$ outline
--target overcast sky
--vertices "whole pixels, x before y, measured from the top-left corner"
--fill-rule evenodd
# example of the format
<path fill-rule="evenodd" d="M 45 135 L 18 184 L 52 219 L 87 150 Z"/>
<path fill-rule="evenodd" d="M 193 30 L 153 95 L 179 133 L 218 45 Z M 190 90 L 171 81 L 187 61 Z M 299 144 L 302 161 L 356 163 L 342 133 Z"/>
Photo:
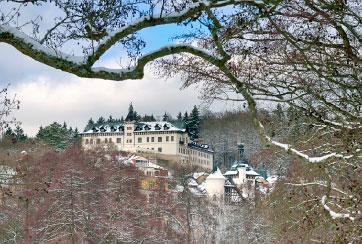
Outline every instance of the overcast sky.
<path fill-rule="evenodd" d="M 28 135 L 35 135 L 40 125 L 44 126 L 54 121 L 61 122 L 65 121 L 70 125 L 82 130 L 90 117 L 97 118 L 101 116 L 109 116 L 120 117 L 126 114 L 130 101 L 134 104 L 135 110 L 142 114 L 162 115 L 166 110 L 175 116 L 180 111 L 191 110 L 194 104 L 200 105 L 201 101 L 197 98 L 199 91 L 196 87 L 180 90 L 181 82 L 177 78 L 166 80 L 157 78 L 148 67 L 145 77 L 141 80 L 132 80 L 119 82 L 94 79 L 85 79 L 51 68 L 23 55 L 11 46 L 0 43 L 0 85 L 3 87 L 10 83 L 10 93 L 15 94 L 21 103 L 20 110 L 12 114 L 18 121 L 22 122 L 22 126 Z M 213 110 L 223 110 L 232 108 L 233 104 L 220 103 L 212 107 Z M 116 66 L 118 62 L 110 57 L 107 61 L 109 66 Z"/>

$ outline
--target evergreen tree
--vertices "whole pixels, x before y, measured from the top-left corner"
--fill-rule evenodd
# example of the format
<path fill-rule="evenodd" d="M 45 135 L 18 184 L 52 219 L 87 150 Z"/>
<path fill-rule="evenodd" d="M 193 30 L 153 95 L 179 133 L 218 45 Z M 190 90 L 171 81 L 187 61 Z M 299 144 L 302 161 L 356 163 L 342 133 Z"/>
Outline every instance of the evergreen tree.
<path fill-rule="evenodd" d="M 110 115 L 107 121 L 109 123 L 115 123 L 116 122 L 114 118 L 113 120 L 113 117 Z"/>
<path fill-rule="evenodd" d="M 73 131 L 72 133 L 66 128 L 60 124 L 56 122 L 53 123 L 43 128 L 41 126 L 37 134 L 36 138 L 41 141 L 57 149 L 63 149 L 72 142 L 73 136 Z"/>
<path fill-rule="evenodd" d="M 153 114 L 149 115 L 144 115 L 142 119 L 142 121 L 147 122 L 151 122 L 156 121 L 153 115 Z"/>
<path fill-rule="evenodd" d="M 106 123 L 106 121 L 102 116 L 100 117 L 99 118 L 96 123 L 97 126 L 100 126 Z"/>
<path fill-rule="evenodd" d="M 182 121 L 185 125 L 187 125 L 189 121 L 189 117 L 187 112 L 187 110 L 184 114 Z"/>
<path fill-rule="evenodd" d="M 164 113 L 162 121 L 166 122 L 169 121 L 169 117 L 167 113 L 165 111 L 165 115 Z"/>
<path fill-rule="evenodd" d="M 88 122 L 85 128 L 84 127 L 84 131 L 87 131 L 91 129 L 95 126 L 95 124 L 92 118 L 91 117 L 88 121 Z"/>
<path fill-rule="evenodd" d="M 177 116 L 177 121 L 182 121 L 182 114 L 180 111 Z"/>
<path fill-rule="evenodd" d="M 11 139 L 15 137 L 15 133 L 13 131 L 9 126 L 5 132 L 4 136 L 7 138 Z"/>
<path fill-rule="evenodd" d="M 134 109 L 132 103 L 129 105 L 128 113 L 125 119 L 125 121 L 134 121 L 135 119 L 135 114 Z"/>
<path fill-rule="evenodd" d="M 132 103 L 131 103 L 129 107 L 127 116 L 126 117 L 125 121 L 139 121 L 141 120 L 141 116 L 134 110 Z"/>
<path fill-rule="evenodd" d="M 24 141 L 28 138 L 27 137 L 24 133 L 24 130 L 18 125 L 15 129 L 14 134 L 15 132 L 15 137 L 17 141 Z"/>
<path fill-rule="evenodd" d="M 124 117 L 122 116 L 120 120 L 121 123 L 124 123 Z"/>
<path fill-rule="evenodd" d="M 197 107 L 195 105 L 190 115 L 188 123 L 189 132 L 191 140 L 195 140 L 199 138 L 200 122 L 199 112 Z"/>
<path fill-rule="evenodd" d="M 80 137 L 79 133 L 78 128 L 75 128 L 74 132 L 73 133 L 73 137 L 76 139 L 80 138 Z"/>

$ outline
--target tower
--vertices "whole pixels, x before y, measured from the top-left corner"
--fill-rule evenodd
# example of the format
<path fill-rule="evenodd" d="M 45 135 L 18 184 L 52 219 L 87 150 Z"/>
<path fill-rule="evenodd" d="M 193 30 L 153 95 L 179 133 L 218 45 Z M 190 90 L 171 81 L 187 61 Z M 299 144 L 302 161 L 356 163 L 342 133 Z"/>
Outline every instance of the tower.
<path fill-rule="evenodd" d="M 244 159 L 244 144 L 240 143 L 237 145 L 237 159 L 238 161 Z"/>

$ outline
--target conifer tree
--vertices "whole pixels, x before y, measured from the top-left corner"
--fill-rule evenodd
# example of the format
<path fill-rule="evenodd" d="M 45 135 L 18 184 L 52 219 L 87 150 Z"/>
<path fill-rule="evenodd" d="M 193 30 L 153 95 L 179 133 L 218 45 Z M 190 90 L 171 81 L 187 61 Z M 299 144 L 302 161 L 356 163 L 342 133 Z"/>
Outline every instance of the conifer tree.
<path fill-rule="evenodd" d="M 164 122 L 169 121 L 169 117 L 167 113 L 165 111 L 165 115 L 164 113 L 162 121 L 166 121 Z"/>
<path fill-rule="evenodd" d="M 15 135 L 15 134 L 11 128 L 12 127 L 8 127 L 5 132 L 5 134 L 4 134 L 6 138 L 10 138 L 10 139 L 14 137 Z"/>
<path fill-rule="evenodd" d="M 184 123 L 186 124 L 184 125 L 187 125 L 189 121 L 189 117 L 187 112 L 187 110 L 184 114 L 182 121 Z"/>
<path fill-rule="evenodd" d="M 38 140 L 51 146 L 57 149 L 63 149 L 69 145 L 72 141 L 73 137 L 73 132 L 71 132 L 65 127 L 64 126 L 65 123 L 62 125 L 56 122 L 53 123 L 45 127 L 44 128 L 40 127 L 36 137 Z"/>
<path fill-rule="evenodd" d="M 126 115 L 125 121 L 133 121 L 135 120 L 134 116 L 135 114 L 134 109 L 132 103 L 130 103 L 127 116 Z"/>
<path fill-rule="evenodd" d="M 182 114 L 180 111 L 177 116 L 177 120 L 180 121 L 182 121 Z"/>
<path fill-rule="evenodd" d="M 96 123 L 97 126 L 101 126 L 101 125 L 105 124 L 106 120 L 101 116 L 101 118 L 100 116 Z"/>
<path fill-rule="evenodd" d="M 116 122 L 114 118 L 113 119 L 112 115 L 110 115 L 107 121 L 108 123 L 112 123 Z"/>
<path fill-rule="evenodd" d="M 199 138 L 200 122 L 199 112 L 197 107 L 195 105 L 190 115 L 188 123 L 189 132 L 191 140 L 195 140 Z"/>
<path fill-rule="evenodd" d="M 28 138 L 27 137 L 24 133 L 24 130 L 18 125 L 17 127 L 16 125 L 15 132 L 14 130 L 15 136 L 17 141 L 24 141 Z"/>
<path fill-rule="evenodd" d="M 92 118 L 91 117 L 88 121 L 88 122 L 85 128 L 84 127 L 84 131 L 87 131 L 93 128 L 95 124 Z"/>

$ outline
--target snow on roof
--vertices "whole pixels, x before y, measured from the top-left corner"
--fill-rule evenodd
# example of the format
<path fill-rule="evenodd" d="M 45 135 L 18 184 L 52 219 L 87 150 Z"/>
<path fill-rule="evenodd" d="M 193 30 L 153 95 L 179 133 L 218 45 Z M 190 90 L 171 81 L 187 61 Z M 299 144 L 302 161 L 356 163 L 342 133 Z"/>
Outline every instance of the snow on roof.
<path fill-rule="evenodd" d="M 227 172 L 223 174 L 226 176 L 230 175 L 234 175 L 238 174 L 238 171 L 234 170 L 229 170 L 231 171 L 227 171 Z"/>
<path fill-rule="evenodd" d="M 143 131 L 147 132 L 162 131 L 172 131 L 183 132 L 187 131 L 185 129 L 181 129 L 177 127 L 169 122 L 161 121 L 157 121 L 155 122 L 131 122 L 135 124 L 135 127 L 134 132 L 139 132 Z M 81 134 L 105 133 L 110 133 L 123 132 L 124 130 L 124 123 L 120 123 L 114 124 L 104 124 L 99 126 L 95 126 L 89 130 L 82 133 Z"/>
<path fill-rule="evenodd" d="M 190 186 L 197 187 L 198 185 L 198 184 L 195 179 L 191 178 L 189 178 L 188 182 L 188 186 Z"/>
<path fill-rule="evenodd" d="M 140 122 L 136 123 L 135 132 L 146 131 L 176 131 L 185 132 L 185 129 L 181 129 L 175 126 L 169 122 L 161 121 L 158 121 L 154 122 Z"/>
<path fill-rule="evenodd" d="M 194 172 L 193 174 L 193 178 L 197 180 L 199 177 L 205 175 L 205 172 Z"/>
<path fill-rule="evenodd" d="M 209 145 L 205 144 L 200 144 L 192 141 L 188 143 L 188 147 L 193 148 L 200 150 L 211 152 L 212 152 L 214 151 L 210 149 Z"/>
<path fill-rule="evenodd" d="M 217 170 L 209 175 L 207 178 L 208 179 L 224 179 L 225 181 L 225 178 L 221 172 L 219 168 L 217 168 Z"/>
<path fill-rule="evenodd" d="M 246 175 L 253 176 L 259 176 L 259 174 L 253 170 L 248 170 L 250 171 L 246 171 Z"/>

